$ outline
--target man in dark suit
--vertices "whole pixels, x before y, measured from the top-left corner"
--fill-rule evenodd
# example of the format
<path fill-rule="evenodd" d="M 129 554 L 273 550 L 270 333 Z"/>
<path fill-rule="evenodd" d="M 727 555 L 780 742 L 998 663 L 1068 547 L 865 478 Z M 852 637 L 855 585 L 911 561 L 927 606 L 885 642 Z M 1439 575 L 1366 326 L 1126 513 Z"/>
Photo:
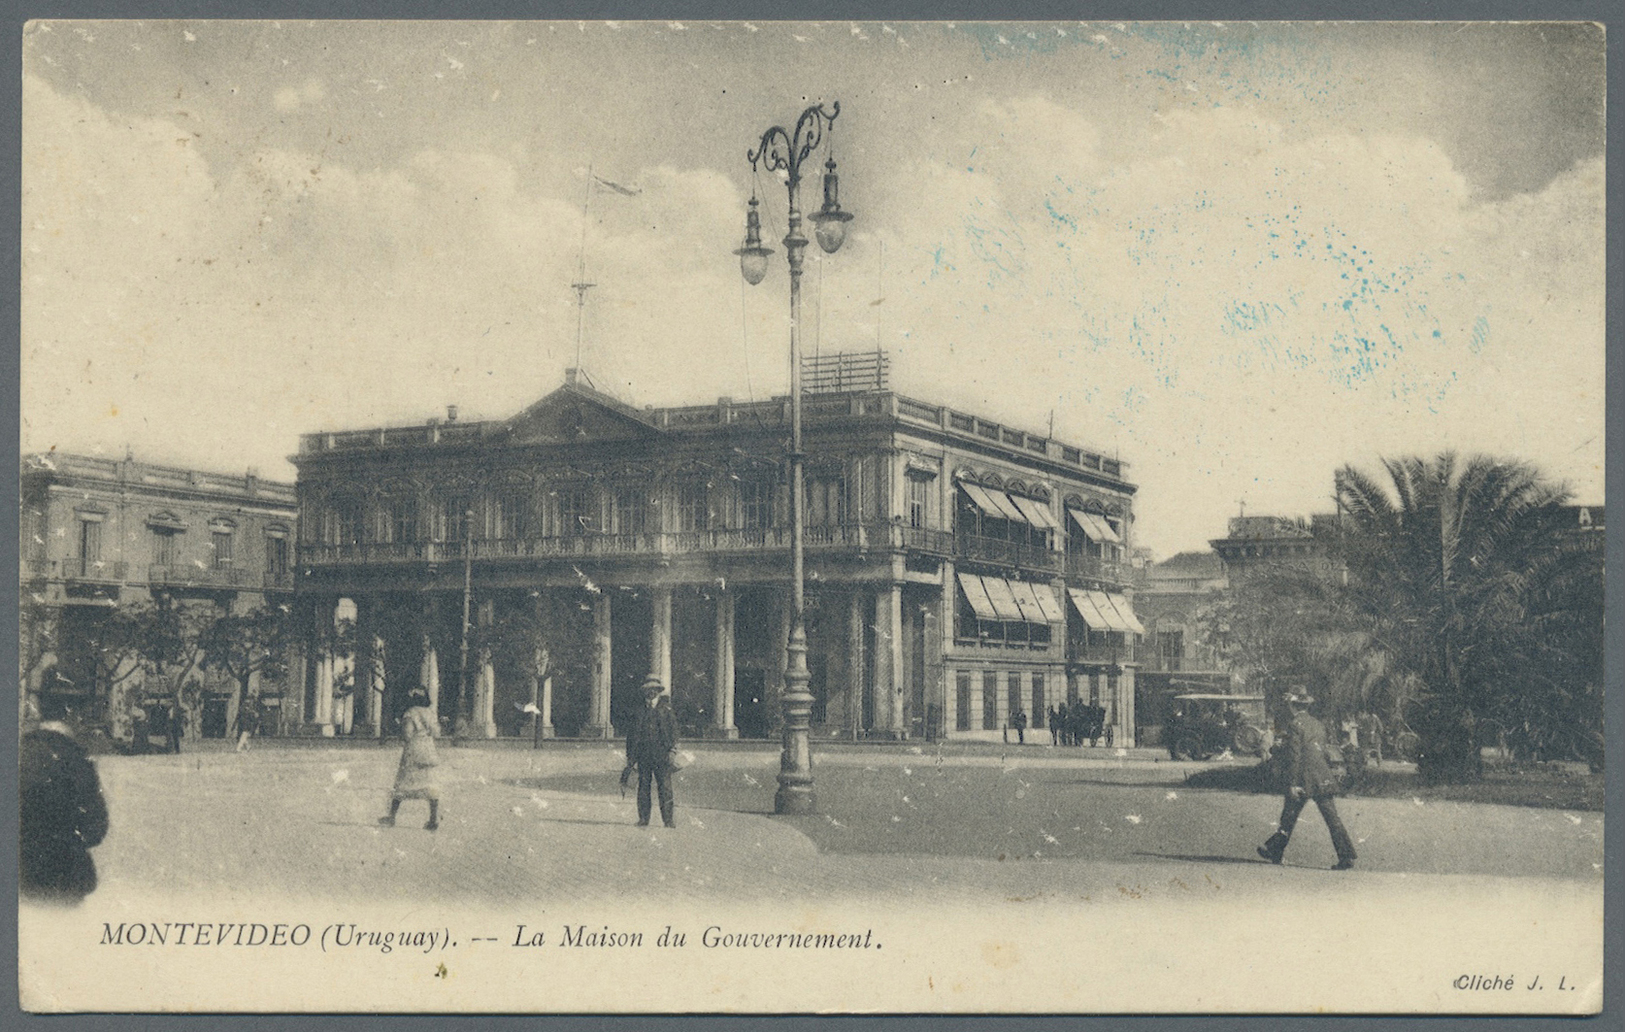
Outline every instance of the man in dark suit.
<path fill-rule="evenodd" d="M 648 826 L 651 815 L 651 781 L 657 787 L 662 819 L 667 828 L 675 827 L 670 755 L 677 745 L 677 727 L 670 701 L 659 678 L 652 674 L 644 681 L 645 707 L 639 711 L 626 736 L 626 758 L 628 768 L 636 767 L 638 772 L 638 826 Z"/>
<path fill-rule="evenodd" d="M 1325 726 L 1307 711 L 1313 700 L 1301 686 L 1288 694 L 1287 701 L 1293 713 L 1281 754 L 1281 773 L 1286 782 L 1284 800 L 1277 831 L 1258 850 L 1259 855 L 1274 864 L 1280 864 L 1298 818 L 1306 803 L 1313 798 L 1326 823 L 1338 858 L 1333 870 L 1346 870 L 1353 867 L 1356 855 L 1353 843 L 1337 812 L 1334 799 L 1336 781 L 1326 755 L 1327 739 Z"/>
<path fill-rule="evenodd" d="M 97 887 L 97 872 L 89 850 L 103 841 L 108 829 L 108 814 L 95 766 L 74 738 L 74 713 L 62 698 L 47 696 L 41 703 L 41 726 L 22 737 L 19 767 L 20 826 L 19 831 L 20 889 L 24 897 L 44 902 L 75 905 Z"/>

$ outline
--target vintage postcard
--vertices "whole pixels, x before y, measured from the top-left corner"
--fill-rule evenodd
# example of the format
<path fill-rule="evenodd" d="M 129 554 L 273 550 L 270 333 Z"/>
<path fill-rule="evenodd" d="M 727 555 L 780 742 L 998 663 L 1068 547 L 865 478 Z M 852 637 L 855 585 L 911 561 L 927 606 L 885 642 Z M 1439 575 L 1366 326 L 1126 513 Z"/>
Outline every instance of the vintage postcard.
<path fill-rule="evenodd" d="M 514 1013 L 1598 1013 L 1603 975 L 1604 28 L 1592 23 L 352 22 L 39 20 L 22 34 L 19 1002 L 27 1012 Z"/>

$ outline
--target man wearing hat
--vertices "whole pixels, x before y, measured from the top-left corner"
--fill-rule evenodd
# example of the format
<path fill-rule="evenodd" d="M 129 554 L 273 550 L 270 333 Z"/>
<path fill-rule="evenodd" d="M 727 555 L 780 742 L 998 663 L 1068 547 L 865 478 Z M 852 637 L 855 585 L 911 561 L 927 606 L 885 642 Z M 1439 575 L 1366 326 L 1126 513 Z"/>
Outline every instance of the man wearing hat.
<path fill-rule="evenodd" d="M 1338 858 L 1333 870 L 1352 869 L 1356 855 L 1353 843 L 1336 810 L 1334 796 L 1336 782 L 1326 754 L 1327 740 L 1325 726 L 1307 711 L 1313 700 L 1303 687 L 1296 687 L 1285 697 L 1293 713 L 1281 754 L 1283 776 L 1286 782 L 1285 795 L 1277 830 L 1258 850 L 1259 855 L 1274 864 L 1280 864 L 1298 818 L 1308 800 L 1314 799 L 1326 823 Z"/>
<path fill-rule="evenodd" d="M 643 685 L 646 707 L 639 711 L 626 735 L 626 756 L 628 769 L 636 766 L 638 773 L 638 826 L 648 826 L 651 815 L 651 780 L 657 785 L 662 819 L 666 827 L 674 829 L 674 801 L 671 777 L 670 755 L 678 741 L 675 717 L 670 701 L 658 676 L 650 673 Z"/>
<path fill-rule="evenodd" d="M 75 713 L 61 696 L 46 696 L 40 704 L 42 721 L 38 728 L 22 736 L 19 761 L 19 849 L 21 894 L 27 899 L 75 906 L 97 887 L 97 873 L 89 850 L 101 843 L 108 830 L 109 819 L 96 768 L 75 737 Z"/>

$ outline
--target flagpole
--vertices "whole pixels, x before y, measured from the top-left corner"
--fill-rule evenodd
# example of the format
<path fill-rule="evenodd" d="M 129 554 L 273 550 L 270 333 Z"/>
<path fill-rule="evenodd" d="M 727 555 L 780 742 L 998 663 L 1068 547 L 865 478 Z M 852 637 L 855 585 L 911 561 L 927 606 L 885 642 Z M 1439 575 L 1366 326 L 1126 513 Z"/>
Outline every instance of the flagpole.
<path fill-rule="evenodd" d="M 583 212 L 580 247 L 578 261 L 578 279 L 572 285 L 578 296 L 578 318 L 575 366 L 579 373 L 581 367 L 584 332 L 584 308 L 587 291 L 596 284 L 585 281 L 585 247 L 588 228 L 592 187 L 594 179 L 593 164 L 589 160 L 584 191 Z"/>

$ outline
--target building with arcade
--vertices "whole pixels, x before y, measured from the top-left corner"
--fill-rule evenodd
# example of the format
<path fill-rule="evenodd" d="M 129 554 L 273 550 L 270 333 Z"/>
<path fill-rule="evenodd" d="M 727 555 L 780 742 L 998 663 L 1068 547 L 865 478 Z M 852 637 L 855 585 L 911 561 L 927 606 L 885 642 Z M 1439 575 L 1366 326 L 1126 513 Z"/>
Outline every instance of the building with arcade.
<path fill-rule="evenodd" d="M 415 425 L 304 434 L 295 457 L 300 523 L 296 598 L 305 646 L 296 695 L 305 728 L 320 734 L 386 734 L 411 688 L 425 687 L 447 729 L 471 736 L 611 737 L 625 722 L 649 672 L 668 685 L 685 735 L 764 737 L 776 732 L 790 614 L 790 494 L 786 480 L 789 399 L 636 408 L 594 387 L 583 373 L 569 369 L 561 386 L 508 420 L 469 422 L 448 414 Z M 1105 706 L 1118 744 L 1132 744 L 1136 621 L 1127 566 L 1135 490 L 1118 459 L 891 391 L 882 354 L 810 359 L 804 377 L 806 616 L 815 736 L 842 738 L 997 738 L 1018 708 L 1042 728 L 1049 707 L 1078 698 Z"/>

